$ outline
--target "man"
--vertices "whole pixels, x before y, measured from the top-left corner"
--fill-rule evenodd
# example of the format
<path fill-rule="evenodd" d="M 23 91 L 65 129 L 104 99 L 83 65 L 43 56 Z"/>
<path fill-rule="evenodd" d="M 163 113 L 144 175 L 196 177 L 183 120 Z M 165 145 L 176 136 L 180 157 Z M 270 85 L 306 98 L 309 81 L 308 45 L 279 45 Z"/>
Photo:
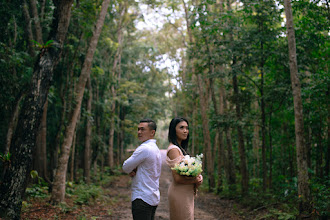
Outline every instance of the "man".
<path fill-rule="evenodd" d="M 142 119 L 138 126 L 138 138 L 142 143 L 126 161 L 124 162 L 123 167 L 124 172 L 128 173 L 132 178 L 132 194 L 131 198 L 132 204 L 132 212 L 134 220 L 154 220 L 155 212 L 160 200 L 159 183 L 159 179 L 161 171 L 161 154 L 154 138 L 156 130 L 156 123 L 150 119 Z"/>

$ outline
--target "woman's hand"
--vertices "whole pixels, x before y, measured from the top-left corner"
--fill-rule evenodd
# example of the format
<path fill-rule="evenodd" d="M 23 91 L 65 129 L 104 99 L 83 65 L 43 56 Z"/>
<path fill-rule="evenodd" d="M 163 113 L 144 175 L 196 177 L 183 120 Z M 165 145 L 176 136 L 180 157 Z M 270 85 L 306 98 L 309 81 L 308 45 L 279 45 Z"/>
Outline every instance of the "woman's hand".
<path fill-rule="evenodd" d="M 196 179 L 196 186 L 199 187 L 203 182 L 203 177 L 201 174 L 197 176 Z"/>

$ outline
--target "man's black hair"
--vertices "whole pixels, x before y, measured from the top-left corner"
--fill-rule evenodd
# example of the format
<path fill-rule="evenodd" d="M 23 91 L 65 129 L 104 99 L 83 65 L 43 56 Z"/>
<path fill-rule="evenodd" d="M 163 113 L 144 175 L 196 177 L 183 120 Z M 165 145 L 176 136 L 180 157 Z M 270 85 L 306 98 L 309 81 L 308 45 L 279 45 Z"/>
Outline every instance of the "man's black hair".
<path fill-rule="evenodd" d="M 146 118 L 145 119 L 141 119 L 140 122 L 141 123 L 148 123 L 148 127 L 152 130 L 155 130 L 156 132 L 157 127 L 156 123 L 152 119 Z"/>

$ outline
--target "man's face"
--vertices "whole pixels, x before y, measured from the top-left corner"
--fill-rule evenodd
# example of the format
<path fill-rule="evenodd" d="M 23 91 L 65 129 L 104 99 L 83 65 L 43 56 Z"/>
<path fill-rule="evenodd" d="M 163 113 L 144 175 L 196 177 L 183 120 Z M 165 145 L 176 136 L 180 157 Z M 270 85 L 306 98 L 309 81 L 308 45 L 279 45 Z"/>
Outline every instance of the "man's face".
<path fill-rule="evenodd" d="M 150 139 L 154 138 L 155 130 L 151 130 L 149 127 L 147 122 L 143 122 L 138 125 L 138 139 L 142 142 L 144 142 Z"/>

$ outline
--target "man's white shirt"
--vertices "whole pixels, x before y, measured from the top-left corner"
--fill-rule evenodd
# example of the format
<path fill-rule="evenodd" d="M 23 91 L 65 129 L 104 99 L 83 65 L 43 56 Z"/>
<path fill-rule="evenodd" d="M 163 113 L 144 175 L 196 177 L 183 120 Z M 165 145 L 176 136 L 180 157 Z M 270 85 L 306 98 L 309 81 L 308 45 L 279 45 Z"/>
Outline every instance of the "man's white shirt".
<path fill-rule="evenodd" d="M 160 151 L 157 145 L 155 139 L 149 139 L 141 144 L 128 159 L 124 162 L 123 167 L 124 172 L 128 173 L 132 172 L 136 167 L 137 169 L 136 175 L 132 179 L 132 194 L 131 201 L 134 201 L 136 199 L 141 199 L 150 205 L 154 206 L 158 205 L 160 200 L 159 183 L 159 179 L 161 172 L 161 167 L 162 161 Z"/>

